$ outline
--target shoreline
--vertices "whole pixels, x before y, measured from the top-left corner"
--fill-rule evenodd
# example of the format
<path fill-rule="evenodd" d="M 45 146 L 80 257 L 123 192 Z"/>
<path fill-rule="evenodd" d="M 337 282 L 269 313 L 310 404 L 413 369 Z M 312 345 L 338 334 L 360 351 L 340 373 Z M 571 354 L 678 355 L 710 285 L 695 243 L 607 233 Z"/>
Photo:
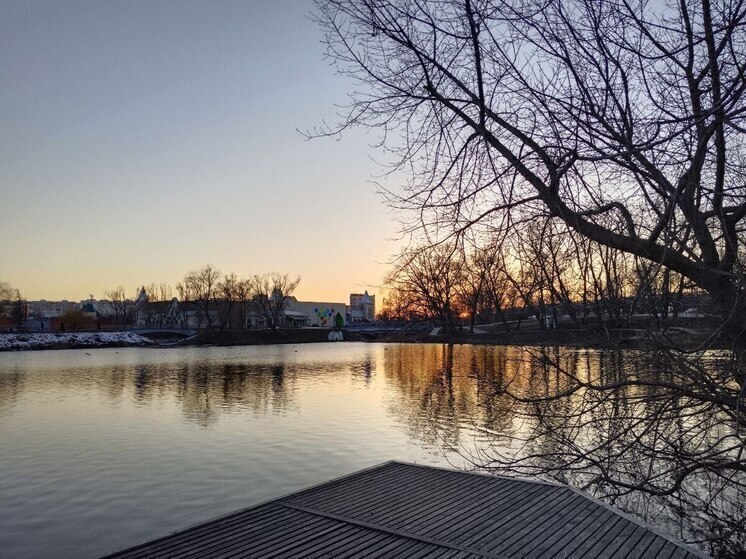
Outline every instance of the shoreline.
<path fill-rule="evenodd" d="M 671 328 L 664 332 L 654 332 L 638 329 L 623 329 L 604 331 L 589 329 L 564 329 L 544 331 L 526 331 L 474 334 L 463 332 L 450 335 L 438 335 L 403 333 L 390 333 L 374 336 L 361 332 L 343 330 L 345 337 L 344 342 L 449 344 L 507 346 L 554 347 L 558 346 L 597 349 L 629 349 L 648 350 L 663 347 L 692 350 L 702 347 L 707 338 L 707 333 L 679 328 Z M 181 339 L 168 338 L 166 342 L 142 336 L 130 331 L 110 332 L 27 333 L 0 334 L 0 351 L 24 351 L 137 347 L 168 348 L 181 347 L 275 345 L 330 342 L 327 337 L 331 329 L 280 329 L 273 330 L 204 331 L 190 337 Z M 723 348 L 724 344 L 716 342 L 710 345 L 710 349 Z"/>
<path fill-rule="evenodd" d="M 94 332 L 38 333 L 16 333 L 0 334 L 0 352 L 9 351 L 24 351 L 66 349 L 91 349 L 107 347 L 137 347 L 154 346 L 155 342 L 149 339 L 127 331 L 119 332 Z"/>

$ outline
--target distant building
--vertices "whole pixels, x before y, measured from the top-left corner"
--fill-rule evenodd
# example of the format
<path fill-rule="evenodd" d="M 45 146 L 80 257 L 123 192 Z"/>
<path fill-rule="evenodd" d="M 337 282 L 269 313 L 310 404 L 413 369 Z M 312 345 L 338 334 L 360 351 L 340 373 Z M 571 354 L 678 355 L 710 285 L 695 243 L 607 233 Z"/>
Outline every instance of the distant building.
<path fill-rule="evenodd" d="M 351 323 L 370 322 L 375 322 L 375 295 L 369 295 L 367 290 L 362 294 L 356 293 L 350 294 L 350 303 L 346 310 L 347 318 L 347 322 Z"/>
<path fill-rule="evenodd" d="M 292 300 L 284 311 L 296 321 L 300 320 L 302 316 L 307 317 L 307 323 L 303 324 L 305 326 L 314 326 L 327 327 L 331 328 L 344 326 L 345 322 L 345 304 L 337 302 L 305 302 Z"/>
<path fill-rule="evenodd" d="M 279 327 L 323 327 L 332 328 L 345 326 L 345 304 L 337 302 L 319 302 L 299 301 L 294 297 L 290 297 L 285 308 L 279 318 Z M 262 328 L 268 326 L 267 321 L 256 304 L 251 304 L 247 318 L 247 324 L 253 328 Z"/>
<path fill-rule="evenodd" d="M 27 303 L 28 307 L 28 316 L 35 318 L 52 318 L 61 316 L 71 312 L 75 312 L 81 310 L 81 303 L 64 300 L 60 301 L 54 301 L 40 300 L 38 301 L 30 301 Z"/>
<path fill-rule="evenodd" d="M 96 313 L 98 317 L 112 317 L 116 314 L 110 300 L 88 300 L 86 302 L 91 304 Z"/>
<path fill-rule="evenodd" d="M 87 301 L 82 304 L 80 311 L 84 317 L 94 320 L 99 316 L 97 311 L 92 301 Z"/>
<path fill-rule="evenodd" d="M 174 297 L 169 300 L 159 301 L 150 301 L 144 286 L 140 290 L 137 298 L 133 303 L 133 318 L 134 326 L 138 328 L 179 328 L 183 327 L 190 328 L 196 328 L 201 327 L 203 322 L 207 322 L 206 318 L 201 315 L 198 305 L 193 302 L 187 302 L 181 303 Z M 217 314 L 216 310 L 210 309 L 210 317 L 215 321 Z"/>

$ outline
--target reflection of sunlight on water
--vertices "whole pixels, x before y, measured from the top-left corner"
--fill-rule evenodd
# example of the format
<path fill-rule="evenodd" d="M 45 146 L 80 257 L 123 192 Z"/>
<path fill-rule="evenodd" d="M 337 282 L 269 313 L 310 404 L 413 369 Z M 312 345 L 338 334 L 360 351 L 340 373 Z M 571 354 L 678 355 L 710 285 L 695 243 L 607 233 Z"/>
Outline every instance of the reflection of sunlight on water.
<path fill-rule="evenodd" d="M 509 473 L 519 465 L 522 475 L 536 475 L 583 487 L 683 539 L 709 538 L 708 530 L 726 531 L 742 523 L 745 493 L 734 483 L 725 482 L 721 488 L 695 473 L 683 485 L 691 502 L 682 505 L 681 493 L 654 497 L 608 483 L 611 478 L 635 485 L 669 470 L 676 472 L 667 456 L 654 457 L 651 447 L 674 453 L 668 445 L 677 432 L 697 435 L 693 440 L 681 440 L 684 449 L 706 449 L 720 443 L 723 436 L 732 433 L 732 425 L 722 416 L 709 416 L 684 405 L 681 412 L 664 416 L 652 423 L 664 401 L 654 398 L 650 387 L 639 385 L 606 395 L 581 389 L 564 398 L 541 403 L 541 420 L 538 406 L 521 403 L 520 397 L 551 397 L 570 389 L 570 377 L 600 384 L 613 384 L 630 378 L 665 379 L 672 364 L 661 360 L 658 355 L 634 351 L 603 351 L 567 348 L 534 348 L 471 346 L 406 345 L 389 347 L 383 369 L 397 393 L 389 411 L 410 436 L 430 448 L 439 448 L 451 464 Z M 698 510 L 700 500 L 713 509 L 707 513 Z M 672 483 L 661 476 L 660 484 Z M 713 548 L 718 555 L 722 548 Z"/>
<path fill-rule="evenodd" d="M 518 439 L 530 437 L 537 424 L 500 391 L 508 385 L 515 393 L 550 393 L 564 386 L 551 363 L 556 362 L 589 378 L 635 373 L 639 355 L 568 349 L 535 350 L 513 347 L 346 343 L 222 348 L 133 349 L 0 354 L 0 472 L 0 547 L 11 556 L 98 555 L 358 469 L 391 459 L 469 467 L 471 458 L 484 464 L 495 452 L 516 455 L 545 445 L 539 438 L 527 446 Z M 95 537 L 85 537 L 79 526 L 95 526 Z M 592 441 L 590 433 L 578 432 L 578 445 Z"/>

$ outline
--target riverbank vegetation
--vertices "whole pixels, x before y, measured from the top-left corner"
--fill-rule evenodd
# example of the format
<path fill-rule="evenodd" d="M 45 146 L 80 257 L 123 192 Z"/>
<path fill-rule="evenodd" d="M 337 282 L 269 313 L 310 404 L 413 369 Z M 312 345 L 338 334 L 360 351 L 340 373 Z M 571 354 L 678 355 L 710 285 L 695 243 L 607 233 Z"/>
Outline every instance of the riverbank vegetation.
<path fill-rule="evenodd" d="M 282 315 L 300 282 L 300 278 L 281 273 L 255 274 L 242 278 L 233 272 L 224 274 L 214 266 L 209 264 L 185 274 L 183 281 L 178 283 L 175 288 L 178 299 L 174 298 L 172 287 L 165 283 L 144 285 L 141 290 L 129 295 L 123 286 L 105 293 L 117 326 L 124 328 L 132 326 L 140 314 L 143 322 L 152 327 L 175 326 L 211 331 L 240 330 L 250 328 L 249 313 L 254 313 L 268 328 L 275 329 L 280 325 Z M 178 317 L 175 303 L 178 302 Z"/>

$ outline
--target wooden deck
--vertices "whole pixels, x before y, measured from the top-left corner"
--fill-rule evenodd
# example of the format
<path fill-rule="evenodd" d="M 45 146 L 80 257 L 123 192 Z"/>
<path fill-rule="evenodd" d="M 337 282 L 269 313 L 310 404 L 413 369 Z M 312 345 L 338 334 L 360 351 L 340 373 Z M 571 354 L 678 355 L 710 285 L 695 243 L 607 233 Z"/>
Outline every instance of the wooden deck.
<path fill-rule="evenodd" d="M 524 558 L 684 558 L 707 557 L 702 553 L 665 536 L 575 489 L 559 485 L 466 473 L 438 468 L 389 462 L 188 529 L 109 556 L 113 558 L 226 558 L 230 557 L 297 558 L 323 557 L 334 558 Z"/>

